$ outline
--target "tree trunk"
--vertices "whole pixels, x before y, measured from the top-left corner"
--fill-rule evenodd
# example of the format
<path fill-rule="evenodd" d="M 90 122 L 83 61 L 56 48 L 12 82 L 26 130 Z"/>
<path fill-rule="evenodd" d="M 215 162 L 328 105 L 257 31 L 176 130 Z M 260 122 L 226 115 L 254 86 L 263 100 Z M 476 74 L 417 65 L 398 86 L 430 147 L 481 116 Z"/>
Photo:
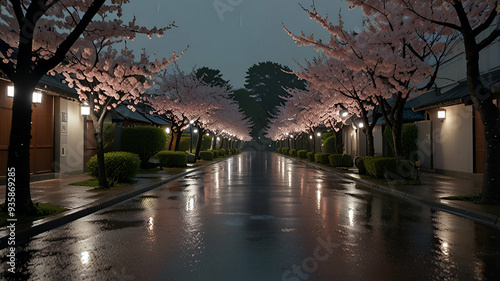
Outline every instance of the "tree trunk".
<path fill-rule="evenodd" d="M 212 141 L 211 150 L 216 150 L 216 146 L 217 138 L 215 134 L 212 136 Z"/>
<path fill-rule="evenodd" d="M 339 129 L 341 130 L 335 132 L 336 148 L 337 154 L 343 154 L 344 152 L 343 138 L 342 133 L 342 129 Z"/>
<path fill-rule="evenodd" d="M 196 144 L 195 161 L 195 163 L 197 159 L 198 159 L 201 147 L 204 131 L 203 129 L 199 128 L 198 131 L 198 135 Z"/>
<path fill-rule="evenodd" d="M 98 116 L 95 112 L 91 114 L 94 128 L 94 134 L 96 139 L 97 155 L 98 175 L 99 187 L 105 189 L 109 189 L 109 184 L 107 180 L 105 168 L 104 151 L 103 142 L 102 131 L 104 120 L 104 116 Z"/>
<path fill-rule="evenodd" d="M 392 121 L 392 126 L 390 127 L 392 131 L 394 146 L 394 155 L 396 158 L 401 160 L 404 159 L 404 154 L 402 142 L 402 132 L 403 120 L 404 106 L 406 102 L 406 99 L 403 99 L 402 101 L 397 104 L 396 104 L 392 106 L 396 106 L 396 111 L 394 115 L 394 117 Z"/>
<path fill-rule="evenodd" d="M 480 79 L 479 60 L 479 52 L 475 50 L 473 46 L 469 46 L 469 44 L 465 44 L 466 48 L 467 70 L 467 76 L 468 88 L 473 102 L 480 115 L 484 126 L 486 146 L 486 166 L 483 181 L 481 195 L 479 199 L 479 203 L 500 203 L 500 119 L 499 108 L 493 102 L 491 91 L 483 85 Z"/>
<path fill-rule="evenodd" d="M 12 117 L 10 139 L 8 151 L 7 170 L 7 187 L 11 182 L 14 183 L 15 199 L 15 216 L 22 215 L 35 215 L 37 211 L 32 202 L 30 192 L 30 153 L 31 131 L 32 103 L 32 94 L 35 88 L 35 84 L 25 83 L 23 80 L 23 83 L 15 83 L 15 93 L 12 110 Z M 9 188 L 6 188 L 6 195 L 4 209 L 7 209 L 9 204 L 8 198 Z M 25 81 L 29 80 L 28 77 Z"/>
<path fill-rule="evenodd" d="M 183 131 L 179 131 L 181 130 L 177 131 L 175 138 L 175 144 L 174 151 L 178 151 L 179 149 L 180 144 Z"/>

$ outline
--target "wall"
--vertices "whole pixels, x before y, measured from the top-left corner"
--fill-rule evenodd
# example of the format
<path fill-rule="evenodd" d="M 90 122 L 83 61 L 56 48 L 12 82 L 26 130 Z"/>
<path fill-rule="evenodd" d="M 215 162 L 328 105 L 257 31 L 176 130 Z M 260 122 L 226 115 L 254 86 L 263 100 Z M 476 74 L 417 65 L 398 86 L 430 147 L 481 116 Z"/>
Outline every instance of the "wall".
<path fill-rule="evenodd" d="M 437 119 L 437 113 L 438 109 L 429 110 L 432 122 L 433 132 L 432 140 L 433 142 L 433 163 L 434 169 L 469 173 L 473 173 L 473 117 L 472 106 L 456 105 L 445 107 L 447 117 L 443 120 Z"/>
<path fill-rule="evenodd" d="M 56 148 L 55 150 L 56 172 L 69 174 L 74 173 L 82 173 L 84 169 L 84 161 L 83 157 L 84 153 L 84 119 L 80 112 L 80 105 L 78 102 L 70 101 L 66 99 L 58 97 L 56 102 L 55 133 L 56 138 L 55 139 Z M 63 120 L 63 115 L 65 115 L 65 120 Z"/>

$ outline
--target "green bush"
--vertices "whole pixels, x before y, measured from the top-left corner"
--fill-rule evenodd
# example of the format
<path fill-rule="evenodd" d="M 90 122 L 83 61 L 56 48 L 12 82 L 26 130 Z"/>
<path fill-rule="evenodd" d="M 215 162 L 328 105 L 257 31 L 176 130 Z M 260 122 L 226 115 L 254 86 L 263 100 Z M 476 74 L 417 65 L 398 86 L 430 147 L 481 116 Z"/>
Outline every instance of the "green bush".
<path fill-rule="evenodd" d="M 306 158 L 307 156 L 307 150 L 298 150 L 297 152 L 297 156 L 300 158 Z"/>
<path fill-rule="evenodd" d="M 164 150 L 157 153 L 157 157 L 160 163 L 161 168 L 162 167 L 186 167 L 187 161 L 187 155 L 185 152 L 179 151 L 170 151 Z"/>
<path fill-rule="evenodd" d="M 329 160 L 330 166 L 335 167 L 353 167 L 353 159 L 352 155 L 346 154 L 332 154 L 329 156 Z"/>
<path fill-rule="evenodd" d="M 412 152 L 417 151 L 418 147 L 417 145 L 418 133 L 418 128 L 416 124 L 412 123 L 403 124 L 401 135 L 402 144 L 403 148 L 403 155 L 405 159 L 409 159 Z M 392 131 L 390 127 L 386 127 L 383 133 L 384 137 L 388 142 L 393 152 L 394 150 L 394 145 Z M 415 161 L 419 159 L 410 159 Z"/>
<path fill-rule="evenodd" d="M 292 156 L 296 157 L 297 155 L 297 149 L 290 149 L 288 153 L 291 157 Z"/>
<path fill-rule="evenodd" d="M 397 174 L 397 163 L 396 158 L 390 157 L 368 156 L 363 159 L 368 174 L 376 178 L 385 178 L 386 171 L 391 173 Z"/>
<path fill-rule="evenodd" d="M 282 151 L 282 154 L 287 155 L 289 155 L 289 149 L 290 151 L 289 147 L 283 147 L 281 151 Z"/>
<path fill-rule="evenodd" d="M 306 155 L 307 159 L 312 162 L 315 162 L 315 153 L 313 152 L 307 152 Z"/>
<path fill-rule="evenodd" d="M 324 164 L 328 164 L 329 162 L 329 158 L 328 158 L 330 154 L 328 153 L 317 153 L 314 155 L 314 159 L 316 163 Z"/>
<path fill-rule="evenodd" d="M 211 151 L 205 150 L 207 151 L 200 151 L 199 156 L 202 160 L 213 160 L 214 158 L 214 153 Z"/>
<path fill-rule="evenodd" d="M 179 146 L 178 147 L 178 151 L 184 152 L 189 151 L 190 147 L 190 137 L 188 136 L 182 136 L 180 140 Z"/>
<path fill-rule="evenodd" d="M 278 153 L 281 153 L 281 148 L 277 148 Z"/>
<path fill-rule="evenodd" d="M 104 160 L 105 166 L 106 176 L 110 185 L 116 182 L 120 182 L 129 181 L 133 179 L 137 173 L 139 169 L 141 161 L 138 155 L 133 153 L 127 152 L 109 152 L 104 154 Z M 97 154 L 95 155 L 88 161 L 87 166 L 91 176 L 98 178 Z"/>
<path fill-rule="evenodd" d="M 218 151 L 218 155 L 219 157 L 223 157 L 227 154 L 226 153 L 225 149 L 219 149 Z"/>
<path fill-rule="evenodd" d="M 200 146 L 200 151 L 205 151 L 210 149 L 212 141 L 212 137 L 211 136 L 203 135 L 202 139 L 201 148 Z"/>
<path fill-rule="evenodd" d="M 103 146 L 104 152 L 111 152 L 113 149 L 115 134 L 115 124 L 110 122 L 104 122 L 102 130 L 103 140 Z"/>
<path fill-rule="evenodd" d="M 335 133 L 333 132 L 326 132 L 321 135 L 321 139 L 322 143 L 327 139 L 332 136 L 335 136 Z"/>
<path fill-rule="evenodd" d="M 359 157 L 356 157 L 354 161 L 356 166 L 358 169 L 358 173 L 361 175 L 368 175 L 367 170 L 366 170 L 363 158 L 358 156 Z"/>
<path fill-rule="evenodd" d="M 349 154 L 341 154 L 343 155 L 342 162 L 342 167 L 353 167 L 354 163 L 353 162 L 353 156 Z"/>
<path fill-rule="evenodd" d="M 330 136 L 323 142 L 322 147 L 322 152 L 325 153 L 332 154 L 336 154 L 336 140 L 335 136 Z"/>
<path fill-rule="evenodd" d="M 141 161 L 141 167 L 145 167 L 151 157 L 166 147 L 167 136 L 164 130 L 160 128 L 149 126 L 138 126 L 136 127 L 131 127 L 123 128 L 122 137 L 122 150 L 138 154 Z"/>

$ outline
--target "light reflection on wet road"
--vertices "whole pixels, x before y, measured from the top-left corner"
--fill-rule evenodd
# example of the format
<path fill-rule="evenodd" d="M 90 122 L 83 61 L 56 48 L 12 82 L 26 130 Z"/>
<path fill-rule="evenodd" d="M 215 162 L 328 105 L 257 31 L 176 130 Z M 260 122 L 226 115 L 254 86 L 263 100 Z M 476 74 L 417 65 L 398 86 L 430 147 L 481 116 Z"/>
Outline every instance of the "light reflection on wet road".
<path fill-rule="evenodd" d="M 33 280 L 335 280 L 500 280 L 500 232 L 464 219 L 409 203 L 381 194 L 373 193 L 349 181 L 272 153 L 246 153 L 240 154 L 118 205 L 49 232 L 35 236 L 25 247 L 19 247 L 18 257 L 22 278 Z M 0 266 L 5 275 L 5 259 Z M 2 250 L 0 254 L 5 258 L 6 251 Z"/>

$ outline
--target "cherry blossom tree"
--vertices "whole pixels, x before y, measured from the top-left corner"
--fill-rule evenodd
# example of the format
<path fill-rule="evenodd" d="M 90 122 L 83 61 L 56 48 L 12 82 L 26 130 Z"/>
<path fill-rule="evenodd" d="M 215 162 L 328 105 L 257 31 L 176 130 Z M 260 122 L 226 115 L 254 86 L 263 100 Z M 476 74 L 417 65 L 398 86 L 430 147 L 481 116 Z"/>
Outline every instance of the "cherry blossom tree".
<path fill-rule="evenodd" d="M 106 176 L 102 132 L 104 121 L 108 114 L 118 105 L 127 102 L 127 106 L 135 111 L 134 105 L 139 103 L 141 96 L 150 85 L 150 81 L 155 78 L 155 74 L 179 57 L 176 53 L 169 59 L 151 61 L 149 57 L 142 53 L 140 59 L 136 62 L 134 52 L 126 48 L 119 51 L 113 48 L 112 38 L 99 36 L 97 40 L 88 39 L 88 46 L 75 51 L 71 51 L 67 63 L 56 69 L 64 75 L 69 86 L 76 88 L 81 100 L 89 103 L 91 110 L 90 118 L 92 118 L 96 140 L 99 186 L 104 189 L 109 187 Z M 148 32 L 154 32 L 147 29 L 139 28 Z M 126 27 L 123 31 L 128 31 L 130 27 Z"/>
<path fill-rule="evenodd" d="M 465 51 L 468 89 L 474 106 L 478 111 L 485 128 L 486 149 L 486 170 L 484 174 L 480 203 L 500 202 L 500 116 L 498 108 L 494 102 L 495 98 L 489 88 L 485 87 L 481 79 L 479 64 L 480 53 L 500 37 L 500 26 L 498 22 L 498 13 L 500 9 L 500 0 L 494 0 L 475 1 L 469 0 L 456 1 L 442 0 L 430 1 L 423 5 L 420 1 L 408 0 L 394 0 L 390 1 L 376 0 L 350 0 L 354 5 L 361 6 L 364 12 L 368 14 L 375 13 L 388 3 L 393 6 L 402 7 L 402 15 L 412 19 L 429 29 L 445 28 L 459 32 Z"/>
<path fill-rule="evenodd" d="M 310 82 L 311 88 L 323 93 L 325 103 L 340 104 L 350 115 L 359 116 L 363 125 L 360 129 L 367 135 L 368 156 L 374 156 L 374 143 L 373 130 L 380 116 L 375 98 L 372 94 L 373 90 L 371 78 L 363 71 L 356 71 L 349 69 L 340 59 L 319 57 L 311 62 L 307 62 L 307 68 L 300 66 L 301 72 L 293 72 L 300 78 Z M 316 110 L 313 106 L 310 110 Z"/>
<path fill-rule="evenodd" d="M 395 155 L 402 159 L 403 155 L 401 135 L 404 105 L 409 98 L 430 88 L 434 83 L 438 69 L 442 61 L 456 41 L 453 31 L 445 27 L 439 27 L 431 28 L 405 15 L 400 5 L 391 5 L 390 1 L 378 10 L 368 14 L 365 23 L 365 30 L 360 32 L 346 31 L 340 15 L 338 26 L 328 22 L 328 17 L 321 16 L 315 9 L 313 11 L 305 10 L 311 18 L 323 26 L 331 35 L 331 39 L 327 43 L 306 34 L 295 35 L 285 28 L 289 35 L 300 45 L 313 46 L 327 57 L 337 58 L 343 61 L 346 67 L 354 71 L 364 71 L 371 79 L 373 88 L 372 95 L 376 99 L 385 122 L 393 132 Z"/>
<path fill-rule="evenodd" d="M 15 93 L 12 111 L 12 121 L 8 154 L 8 176 L 15 173 L 16 187 L 16 214 L 34 215 L 37 211 L 31 200 L 30 189 L 30 178 L 29 151 L 31 135 L 31 121 L 32 111 L 31 96 L 37 84 L 43 76 L 56 67 L 65 59 L 68 51 L 84 43 L 83 34 L 96 15 L 103 17 L 108 14 L 121 15 L 121 6 L 127 0 L 114 0 L 105 5 L 105 0 L 84 0 L 80 1 L 62 0 L 12 1 L 1 0 L 0 17 L 0 44 L 7 47 L 0 52 L 0 70 L 14 83 Z M 102 28 L 112 33 L 113 20 L 104 19 Z M 6 197 L 5 208 L 9 205 Z"/>

